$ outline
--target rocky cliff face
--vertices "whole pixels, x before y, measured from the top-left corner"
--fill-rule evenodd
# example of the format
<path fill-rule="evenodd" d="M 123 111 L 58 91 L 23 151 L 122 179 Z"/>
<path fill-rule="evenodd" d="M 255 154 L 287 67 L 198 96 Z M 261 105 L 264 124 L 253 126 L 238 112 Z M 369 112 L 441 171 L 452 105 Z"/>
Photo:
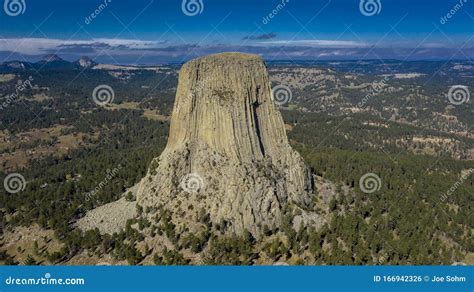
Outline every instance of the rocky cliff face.
<path fill-rule="evenodd" d="M 224 53 L 196 59 L 185 64 L 180 71 L 179 83 L 171 121 L 170 135 L 167 146 L 161 156 L 154 159 L 147 174 L 140 183 L 137 195 L 138 204 L 145 208 L 152 215 L 160 210 L 169 210 L 174 225 L 192 230 L 202 212 L 208 214 L 210 221 L 227 232 L 239 234 L 247 230 L 258 236 L 265 225 L 270 228 L 279 226 L 284 208 L 289 204 L 303 210 L 311 204 L 313 193 L 312 177 L 299 154 L 290 147 L 286 135 L 282 118 L 271 97 L 271 87 L 265 64 L 258 56 L 235 53 Z"/>

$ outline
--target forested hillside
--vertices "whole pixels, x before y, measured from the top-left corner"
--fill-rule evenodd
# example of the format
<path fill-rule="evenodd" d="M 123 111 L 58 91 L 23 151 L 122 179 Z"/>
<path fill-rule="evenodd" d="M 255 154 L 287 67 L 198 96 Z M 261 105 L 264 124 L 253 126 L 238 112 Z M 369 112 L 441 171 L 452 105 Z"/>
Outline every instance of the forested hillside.
<path fill-rule="evenodd" d="M 407 62 L 402 64 L 392 61 L 381 64 L 374 61 L 368 64 L 322 62 L 315 64 L 301 63 L 294 65 L 271 63 L 268 68 L 274 85 L 283 84 L 292 90 L 292 99 L 280 106 L 291 144 L 303 157 L 318 180 L 314 207 L 324 218 L 320 226 L 303 228 L 294 223 L 298 214 L 289 206 L 282 229 L 268 230 L 263 238 L 223 236 L 223 227 L 210 224 L 205 210 L 198 210 L 202 233 L 185 236 L 170 223 L 166 209 L 152 222 L 140 217 L 129 221 L 124 231 L 110 235 L 94 230 L 83 232 L 74 225 L 87 211 L 118 199 L 144 176 L 153 158 L 160 154 L 167 142 L 169 119 L 177 84 L 177 65 L 151 69 L 115 70 L 53 66 L 36 71 L 34 67 L 16 68 L 3 64 L 0 68 L 0 178 L 3 182 L 9 174 L 18 173 L 25 178 L 24 189 L 13 194 L 0 187 L 0 263 L 7 264 L 95 264 L 102 262 L 140 264 L 271 264 L 278 262 L 293 264 L 415 265 L 473 263 L 474 243 L 474 145 L 472 100 L 457 106 L 445 101 L 449 86 L 460 83 L 473 88 L 472 71 L 460 71 L 458 62 Z M 91 94 L 99 84 L 108 84 L 114 91 L 113 102 L 98 106 Z M 373 173 L 379 180 L 374 191 L 364 193 L 360 178 Z M 14 247 L 14 232 L 26 227 L 34 239 Z M 150 234 L 159 234 L 165 243 L 163 250 L 152 250 L 144 238 Z M 373 93 L 373 84 L 382 81 L 383 85 Z M 142 209 L 137 209 L 138 214 L 147 213 Z M 433 78 L 426 77 L 436 71 Z M 369 93 L 370 98 L 361 105 Z M 135 201 L 131 195 L 126 200 Z"/>

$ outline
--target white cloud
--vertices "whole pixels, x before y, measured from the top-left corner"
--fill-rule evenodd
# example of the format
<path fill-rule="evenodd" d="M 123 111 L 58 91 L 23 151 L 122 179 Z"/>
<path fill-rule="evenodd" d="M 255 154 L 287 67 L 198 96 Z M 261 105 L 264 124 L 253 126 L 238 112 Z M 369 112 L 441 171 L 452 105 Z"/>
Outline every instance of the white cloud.
<path fill-rule="evenodd" d="M 313 39 L 311 40 L 285 40 L 263 41 L 258 43 L 262 45 L 270 45 L 293 46 L 300 46 L 321 47 L 364 47 L 368 46 L 366 43 L 353 41 L 328 40 L 321 40 Z"/>
<path fill-rule="evenodd" d="M 72 46 L 76 45 L 89 46 L 94 46 L 98 44 L 106 45 L 114 47 L 124 46 L 131 49 L 140 49 L 155 48 L 164 43 L 164 42 L 123 39 L 112 39 L 102 38 L 87 40 L 67 40 L 43 38 L 0 38 L 0 51 L 7 51 L 19 53 L 21 54 L 32 55 L 44 54 L 48 52 L 60 49 L 63 46 Z"/>
<path fill-rule="evenodd" d="M 0 51 L 5 51 L 14 52 L 27 55 L 39 55 L 53 52 L 67 46 L 88 46 L 92 47 L 107 46 L 111 48 L 142 49 L 153 49 L 163 47 L 164 41 L 153 41 L 126 39 L 115 39 L 101 38 L 86 40 L 68 40 L 44 38 L 0 38 Z M 268 41 L 256 42 L 256 45 L 274 46 L 299 46 L 322 47 L 338 47 L 342 48 L 353 47 L 363 47 L 367 46 L 365 43 L 352 41 L 326 40 L 272 40 Z"/>

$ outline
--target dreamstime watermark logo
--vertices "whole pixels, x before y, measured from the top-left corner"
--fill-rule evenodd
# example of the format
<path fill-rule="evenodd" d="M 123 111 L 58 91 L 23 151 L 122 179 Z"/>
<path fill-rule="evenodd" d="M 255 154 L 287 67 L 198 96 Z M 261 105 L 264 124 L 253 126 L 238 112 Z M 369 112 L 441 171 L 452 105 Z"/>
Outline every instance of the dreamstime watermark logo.
<path fill-rule="evenodd" d="M 453 7 L 448 13 L 440 18 L 440 23 L 443 25 L 447 23 L 457 12 L 463 8 L 464 4 L 465 4 L 469 1 L 467 0 L 459 0 L 459 2 L 455 5 Z"/>
<path fill-rule="evenodd" d="M 18 84 L 15 88 L 15 92 L 9 95 L 0 105 L 0 110 L 6 109 L 9 105 L 17 100 L 22 92 L 29 88 L 32 89 L 33 87 L 32 83 L 30 83 L 34 80 L 32 76 L 28 76 L 30 77 L 26 80 Z"/>
<path fill-rule="evenodd" d="M 25 0 L 5 0 L 4 3 L 4 10 L 7 15 L 12 16 L 17 16 L 26 12 L 26 4 Z"/>
<path fill-rule="evenodd" d="M 378 82 L 373 83 L 369 92 L 357 105 L 360 108 L 364 108 L 367 103 L 369 102 L 374 95 L 378 94 L 383 91 L 383 89 L 386 85 L 388 80 L 388 76 L 385 76 L 383 80 Z"/>
<path fill-rule="evenodd" d="M 373 16 L 380 13 L 382 8 L 382 5 L 380 0 L 360 0 L 359 7 L 361 13 L 366 16 Z"/>
<path fill-rule="evenodd" d="M 373 257 L 373 263 L 376 265 L 385 265 L 390 260 L 389 253 L 393 253 L 393 249 L 389 246 L 383 246 L 383 250 L 380 250 L 378 254 Z M 382 227 L 384 227 L 376 223 L 369 225 L 369 229 L 371 227 L 375 233 L 379 233 L 380 232 Z"/>
<path fill-rule="evenodd" d="M 101 191 L 112 179 L 116 177 L 119 172 L 123 167 L 123 166 L 119 164 L 119 165 L 111 170 L 109 169 L 106 170 L 106 175 L 104 179 L 91 191 L 85 194 L 86 201 L 88 201 L 93 197 L 97 195 L 97 193 Z"/>
<path fill-rule="evenodd" d="M 184 14 L 188 16 L 195 16 L 202 13 L 204 9 L 204 4 L 202 0 L 184 0 L 182 1 L 182 5 L 181 7 Z"/>
<path fill-rule="evenodd" d="M 470 92 L 468 87 L 463 85 L 454 85 L 449 89 L 448 94 L 448 99 L 451 104 L 456 105 L 460 105 L 469 101 L 470 97 Z"/>
<path fill-rule="evenodd" d="M 200 80 L 195 84 L 191 91 L 191 93 L 186 96 L 178 103 L 176 103 L 176 106 L 175 111 L 178 112 L 183 104 L 185 104 L 190 100 L 192 100 L 195 96 L 201 92 L 203 92 L 210 80 L 211 79 L 205 78 L 207 79 Z"/>
<path fill-rule="evenodd" d="M 5 284 L 14 286 L 15 285 L 50 285 L 54 286 L 59 285 L 85 285 L 85 278 L 53 278 L 50 273 L 46 273 L 43 277 L 37 278 L 12 278 L 11 276 L 5 279 Z"/>
<path fill-rule="evenodd" d="M 377 265 L 383 265 L 387 262 L 388 258 L 388 255 L 385 253 L 382 254 L 382 255 L 376 258 L 375 263 Z"/>
<path fill-rule="evenodd" d="M 290 2 L 290 0 L 281 0 L 281 4 L 280 2 L 269 14 L 264 17 L 263 16 L 262 23 L 265 25 L 269 23 L 286 5 L 286 4 Z"/>
<path fill-rule="evenodd" d="M 98 86 L 93 90 L 92 97 L 93 99 L 96 104 L 102 106 L 107 104 L 112 103 L 115 97 L 115 93 L 112 87 L 111 87 L 107 85 L 103 84 Z"/>
<path fill-rule="evenodd" d="M 84 21 L 86 25 L 88 25 L 105 10 L 112 1 L 113 0 L 103 0 L 103 3 L 98 6 L 90 15 L 86 17 Z"/>
<path fill-rule="evenodd" d="M 468 179 L 470 175 L 474 173 L 474 169 L 469 169 L 462 174 L 460 178 L 447 192 L 440 195 L 442 203 L 443 202 L 445 202 L 448 198 L 452 196 L 457 189 Z"/>
<path fill-rule="evenodd" d="M 361 177 L 359 181 L 359 186 L 362 192 L 369 194 L 379 191 L 381 188 L 382 183 L 380 178 L 377 174 L 371 173 L 367 173 Z"/>
<path fill-rule="evenodd" d="M 12 173 L 8 175 L 7 175 L 4 180 L 4 187 L 7 192 L 11 194 L 14 194 L 19 192 L 25 190 L 26 186 L 26 181 L 23 175 L 22 175 L 18 173 Z"/>
<path fill-rule="evenodd" d="M 278 105 L 281 106 L 291 102 L 292 98 L 292 92 L 290 88 L 284 85 L 278 85 L 272 88 L 272 93 L 271 97 L 274 102 Z"/>
<path fill-rule="evenodd" d="M 204 182 L 202 178 L 199 174 L 195 173 L 191 173 L 187 175 L 181 180 L 180 186 L 185 192 L 192 193 L 196 193 L 200 191 L 204 186 Z"/>

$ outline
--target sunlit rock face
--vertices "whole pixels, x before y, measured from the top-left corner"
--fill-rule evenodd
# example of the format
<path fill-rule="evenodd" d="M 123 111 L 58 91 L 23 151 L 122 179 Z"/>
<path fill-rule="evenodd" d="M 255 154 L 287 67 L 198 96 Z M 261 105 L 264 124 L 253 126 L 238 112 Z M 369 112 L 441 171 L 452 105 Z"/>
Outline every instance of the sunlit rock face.
<path fill-rule="evenodd" d="M 170 210 L 174 224 L 179 227 L 192 229 L 201 211 L 208 213 L 212 223 L 222 225 L 225 232 L 240 234 L 247 230 L 256 236 L 260 234 L 263 227 L 278 227 L 281 222 L 283 208 L 290 203 L 303 209 L 310 204 L 313 194 L 312 176 L 298 153 L 292 149 L 288 142 L 282 118 L 271 97 L 271 86 L 265 64 L 259 56 L 239 53 L 224 53 L 199 58 L 186 63 L 180 71 L 178 87 L 171 120 L 169 141 L 161 156 L 154 159 L 147 174 L 140 183 L 137 196 L 138 202 L 152 216 L 160 210 Z"/>

